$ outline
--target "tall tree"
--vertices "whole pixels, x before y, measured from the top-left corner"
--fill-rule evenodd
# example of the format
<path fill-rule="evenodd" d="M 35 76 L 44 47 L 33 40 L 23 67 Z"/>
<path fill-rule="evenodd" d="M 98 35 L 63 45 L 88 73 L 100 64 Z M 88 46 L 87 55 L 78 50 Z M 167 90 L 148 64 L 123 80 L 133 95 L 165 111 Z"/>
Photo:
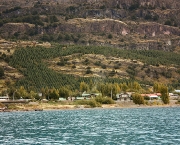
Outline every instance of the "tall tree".
<path fill-rule="evenodd" d="M 81 82 L 80 85 L 80 91 L 82 92 L 90 90 L 89 89 L 88 83 L 87 85 L 85 82 Z"/>
<path fill-rule="evenodd" d="M 66 87 L 61 87 L 59 90 L 59 96 L 67 99 L 68 98 L 70 94 L 70 90 Z"/>
<path fill-rule="evenodd" d="M 60 99 L 59 98 L 58 89 L 57 91 L 54 87 L 50 92 L 49 95 L 49 99 L 56 100 Z"/>
<path fill-rule="evenodd" d="M 161 92 L 160 90 L 161 94 L 161 98 L 164 104 L 169 104 L 170 100 L 169 99 L 168 90 L 167 86 L 162 85 L 161 88 Z"/>
<path fill-rule="evenodd" d="M 4 76 L 4 71 L 3 67 L 0 66 L 0 78 Z"/>

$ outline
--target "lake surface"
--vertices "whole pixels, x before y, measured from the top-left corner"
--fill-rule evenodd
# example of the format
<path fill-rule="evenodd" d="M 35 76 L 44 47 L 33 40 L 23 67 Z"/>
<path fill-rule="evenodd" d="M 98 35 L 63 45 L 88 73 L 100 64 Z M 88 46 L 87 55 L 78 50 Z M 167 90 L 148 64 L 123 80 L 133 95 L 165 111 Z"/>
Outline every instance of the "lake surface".
<path fill-rule="evenodd" d="M 151 145 L 160 144 L 174 144 L 180 144 L 180 108 L 138 108 L 136 109 L 96 109 L 74 110 L 49 111 L 33 112 L 10 112 L 0 113 L 0 143 L 5 145 L 12 144 L 12 145 L 17 144 L 36 144 L 41 145 L 41 144 L 74 145 L 87 145 L 94 144 L 99 145 L 106 144 L 104 145 L 140 144 L 144 145 L 153 144 Z"/>

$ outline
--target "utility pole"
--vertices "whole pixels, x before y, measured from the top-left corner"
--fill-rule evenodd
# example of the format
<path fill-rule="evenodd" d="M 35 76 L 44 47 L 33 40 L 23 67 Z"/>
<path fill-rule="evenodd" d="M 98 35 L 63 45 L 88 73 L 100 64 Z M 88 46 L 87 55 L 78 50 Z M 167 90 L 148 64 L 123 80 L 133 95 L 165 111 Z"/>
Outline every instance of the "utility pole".
<path fill-rule="evenodd" d="M 111 100 L 112 98 L 112 88 L 111 90 Z"/>
<path fill-rule="evenodd" d="M 14 97 L 16 91 L 17 93 L 17 90 L 15 90 L 13 94 L 13 100 L 14 102 Z"/>

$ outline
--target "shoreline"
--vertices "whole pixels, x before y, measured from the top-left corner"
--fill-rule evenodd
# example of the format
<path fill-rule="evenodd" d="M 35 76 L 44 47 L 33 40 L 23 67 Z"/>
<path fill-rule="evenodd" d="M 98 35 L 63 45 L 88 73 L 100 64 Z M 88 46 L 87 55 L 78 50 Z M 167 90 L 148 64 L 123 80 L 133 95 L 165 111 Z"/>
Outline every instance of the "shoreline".
<path fill-rule="evenodd" d="M 44 105 L 40 104 L 41 105 L 30 106 L 26 106 L 20 105 L 19 108 L 0 110 L 0 113 L 5 112 L 24 112 L 38 111 L 36 112 L 43 111 L 51 111 L 72 110 L 78 110 L 95 109 L 137 109 L 154 108 L 173 108 L 180 107 L 180 104 L 176 104 L 158 105 L 145 105 L 129 104 L 122 105 L 118 104 L 112 104 L 104 105 L 103 103 L 102 107 L 93 107 L 95 108 L 88 107 L 84 105 L 49 105 L 48 103 L 49 106 Z"/>

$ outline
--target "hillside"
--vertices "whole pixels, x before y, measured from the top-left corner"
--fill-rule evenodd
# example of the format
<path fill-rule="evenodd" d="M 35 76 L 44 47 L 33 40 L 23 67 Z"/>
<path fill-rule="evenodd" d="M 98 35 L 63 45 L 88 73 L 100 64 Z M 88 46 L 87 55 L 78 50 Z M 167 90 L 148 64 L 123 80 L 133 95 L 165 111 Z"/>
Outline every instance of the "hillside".
<path fill-rule="evenodd" d="M 155 82 L 161 82 L 172 86 L 175 88 L 179 88 L 180 67 L 179 63 L 180 55 L 180 21 L 179 9 L 180 3 L 178 0 L 113 0 L 110 1 L 104 0 L 38 0 L 40 1 L 30 0 L 23 1 L 17 0 L 1 0 L 0 3 L 0 61 L 0 67 L 3 68 L 4 74 L 0 80 L 0 89 L 5 91 L 10 87 L 18 87 L 23 86 L 28 90 L 28 86 L 32 88 L 40 89 L 44 87 L 57 88 L 63 85 L 55 80 L 63 80 L 66 85 L 73 84 L 71 87 L 74 89 L 78 89 L 80 82 L 84 80 L 87 82 L 94 79 L 103 78 L 104 82 L 122 82 L 122 80 L 135 80 L 144 84 L 152 84 Z M 41 54 L 39 46 L 42 46 L 41 51 L 50 55 L 45 54 Z M 14 58 L 22 58 L 15 61 Z M 55 79 L 51 83 L 51 78 Z M 39 79 L 34 80 L 35 76 Z M 33 70 L 38 73 L 32 73 Z M 61 53 L 55 52 L 60 50 Z"/>

